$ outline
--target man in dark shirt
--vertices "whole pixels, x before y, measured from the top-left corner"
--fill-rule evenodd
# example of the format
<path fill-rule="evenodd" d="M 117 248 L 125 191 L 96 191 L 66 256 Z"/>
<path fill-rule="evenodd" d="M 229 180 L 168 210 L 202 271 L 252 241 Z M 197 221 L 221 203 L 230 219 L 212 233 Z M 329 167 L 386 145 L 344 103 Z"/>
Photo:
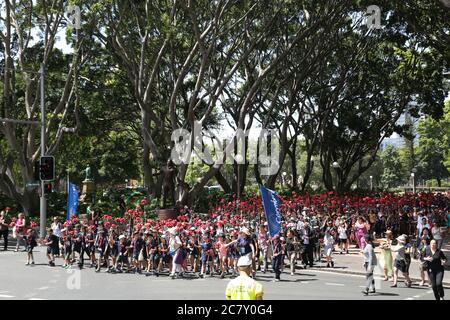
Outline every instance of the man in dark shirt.
<path fill-rule="evenodd" d="M 9 222 L 7 211 L 1 211 L 0 214 L 0 237 L 3 237 L 4 241 L 4 247 L 3 251 L 7 251 L 8 242 Z"/>
<path fill-rule="evenodd" d="M 47 257 L 49 260 L 49 265 L 51 266 L 55 266 L 55 255 L 58 253 L 59 245 L 58 237 L 53 234 L 53 230 L 49 227 L 47 230 L 47 236 L 45 240 L 44 239 L 44 243 L 47 247 Z"/>
<path fill-rule="evenodd" d="M 303 229 L 301 231 L 302 246 L 303 248 L 302 257 L 302 261 L 305 269 L 308 264 L 312 268 L 313 266 L 313 254 L 314 240 L 313 235 L 314 237 L 313 231 L 309 225 L 309 223 L 305 221 Z"/>
<path fill-rule="evenodd" d="M 275 280 L 273 280 L 277 282 L 280 281 L 281 269 L 281 264 L 283 263 L 282 258 L 282 254 L 283 254 L 282 250 L 282 246 L 280 241 L 280 237 L 279 235 L 275 235 L 272 240 L 273 255 L 272 260 L 272 266 L 275 273 Z"/>

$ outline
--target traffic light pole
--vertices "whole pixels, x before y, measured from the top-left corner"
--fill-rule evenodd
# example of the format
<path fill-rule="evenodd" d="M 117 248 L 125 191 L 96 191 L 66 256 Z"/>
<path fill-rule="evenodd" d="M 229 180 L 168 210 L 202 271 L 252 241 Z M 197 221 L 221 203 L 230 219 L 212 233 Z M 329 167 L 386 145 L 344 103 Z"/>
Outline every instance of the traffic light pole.
<path fill-rule="evenodd" d="M 45 136 L 46 120 L 45 116 L 46 112 L 45 107 L 45 99 L 44 95 L 45 91 L 44 74 L 44 64 L 41 64 L 39 74 L 40 72 L 40 93 L 41 115 L 41 157 L 46 156 L 46 141 Z M 46 234 L 46 225 L 47 205 L 47 201 L 44 189 L 45 182 L 41 180 L 40 208 L 40 237 L 44 238 Z"/>

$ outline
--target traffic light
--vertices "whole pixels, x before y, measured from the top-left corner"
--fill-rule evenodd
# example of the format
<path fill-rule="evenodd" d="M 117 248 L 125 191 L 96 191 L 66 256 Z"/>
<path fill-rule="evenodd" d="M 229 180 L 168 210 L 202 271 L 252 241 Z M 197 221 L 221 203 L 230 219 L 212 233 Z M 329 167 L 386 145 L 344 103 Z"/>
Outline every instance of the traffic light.
<path fill-rule="evenodd" d="M 44 195 L 47 195 L 51 193 L 52 191 L 52 183 L 45 183 L 44 186 Z"/>
<path fill-rule="evenodd" d="M 55 179 L 55 160 L 53 156 L 44 156 L 40 158 L 40 180 L 43 181 L 51 181 Z"/>

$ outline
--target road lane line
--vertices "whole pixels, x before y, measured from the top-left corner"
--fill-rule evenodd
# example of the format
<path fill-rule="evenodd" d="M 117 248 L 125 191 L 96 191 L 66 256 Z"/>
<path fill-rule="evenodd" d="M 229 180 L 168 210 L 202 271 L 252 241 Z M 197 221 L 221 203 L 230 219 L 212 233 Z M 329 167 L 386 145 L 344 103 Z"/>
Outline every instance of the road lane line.
<path fill-rule="evenodd" d="M 414 295 L 416 296 L 412 296 L 415 298 L 419 298 L 423 295 Z"/>
<path fill-rule="evenodd" d="M 47 300 L 49 299 L 39 298 L 30 298 L 27 300 Z"/>
<path fill-rule="evenodd" d="M 46 290 L 50 288 L 48 286 L 44 286 L 37 289 L 38 290 Z"/>
<path fill-rule="evenodd" d="M 0 298 L 14 298 L 15 296 L 8 295 L 2 294 L 0 294 Z"/>
<path fill-rule="evenodd" d="M 325 283 L 326 285 L 335 286 L 345 286 L 345 284 L 335 283 Z"/>
<path fill-rule="evenodd" d="M 412 297 L 408 298 L 403 299 L 405 300 L 414 300 L 414 298 L 410 298 Z"/>

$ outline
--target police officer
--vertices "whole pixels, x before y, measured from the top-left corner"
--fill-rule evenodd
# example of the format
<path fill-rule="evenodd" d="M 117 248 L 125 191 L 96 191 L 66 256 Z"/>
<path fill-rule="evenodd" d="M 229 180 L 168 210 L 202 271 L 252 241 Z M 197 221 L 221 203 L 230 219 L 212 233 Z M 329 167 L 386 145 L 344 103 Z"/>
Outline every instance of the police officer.
<path fill-rule="evenodd" d="M 252 259 L 247 255 L 246 255 L 239 258 L 237 265 L 239 269 L 239 276 L 228 283 L 226 290 L 226 300 L 263 300 L 264 291 L 262 285 L 250 277 L 252 270 Z"/>

